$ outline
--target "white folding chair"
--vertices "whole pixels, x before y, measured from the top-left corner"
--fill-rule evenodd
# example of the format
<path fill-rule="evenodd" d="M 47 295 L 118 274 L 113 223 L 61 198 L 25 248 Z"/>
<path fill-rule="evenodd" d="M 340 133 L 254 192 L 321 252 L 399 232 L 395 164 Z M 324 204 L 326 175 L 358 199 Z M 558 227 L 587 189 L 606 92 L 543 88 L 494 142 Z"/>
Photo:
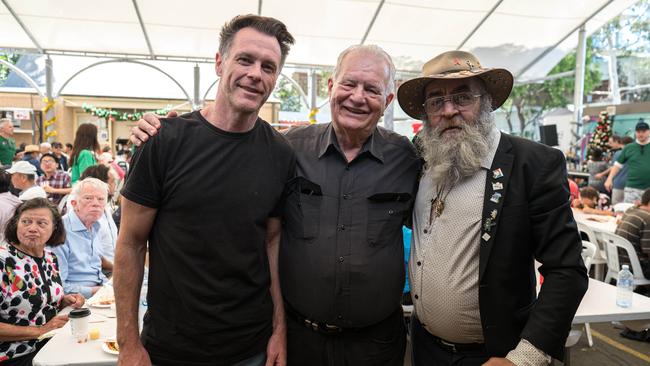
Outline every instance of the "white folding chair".
<path fill-rule="evenodd" d="M 588 241 L 582 241 L 582 248 L 583 246 L 582 255 L 583 261 L 586 267 L 588 273 L 589 273 L 591 265 L 595 256 L 598 252 L 598 248 L 596 244 Z M 589 347 L 593 347 L 593 340 L 589 322 L 584 324 Z"/>
<path fill-rule="evenodd" d="M 618 254 L 618 248 L 620 248 L 626 252 L 630 260 L 630 269 L 633 274 L 633 286 L 650 285 L 650 279 L 645 278 L 634 246 L 626 239 L 618 235 L 605 232 L 599 233 L 601 240 L 605 243 L 607 252 L 607 262 L 608 270 L 605 279 L 606 284 L 613 279 L 618 280 L 618 274 L 621 269 Z"/>
<path fill-rule="evenodd" d="M 598 246 L 595 254 L 592 258 L 590 265 L 588 268 L 589 271 L 591 265 L 595 265 L 594 278 L 600 281 L 604 280 L 603 279 L 603 267 L 607 264 L 607 260 L 606 251 L 602 243 L 599 238 L 600 231 L 596 232 L 590 227 L 580 222 L 577 222 L 578 230 L 583 233 L 587 236 L 587 241 Z"/>

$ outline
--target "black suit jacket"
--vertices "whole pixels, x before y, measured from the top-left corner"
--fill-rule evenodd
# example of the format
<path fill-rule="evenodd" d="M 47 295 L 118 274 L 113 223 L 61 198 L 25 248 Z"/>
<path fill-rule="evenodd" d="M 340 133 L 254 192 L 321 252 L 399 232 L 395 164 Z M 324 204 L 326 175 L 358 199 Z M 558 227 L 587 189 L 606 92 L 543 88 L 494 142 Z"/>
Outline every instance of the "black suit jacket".
<path fill-rule="evenodd" d="M 486 347 L 491 355 L 503 357 L 518 344 L 521 338 L 526 339 L 539 349 L 557 359 L 562 359 L 566 340 L 577 308 L 587 288 L 588 278 L 581 256 L 582 244 L 569 204 L 569 190 L 564 157 L 560 151 L 528 140 L 502 134 L 499 145 L 486 181 L 483 211 L 479 268 L 479 299 L 481 319 Z M 539 269 L 544 278 L 544 283 L 537 297 L 534 258 L 543 264 Z"/>

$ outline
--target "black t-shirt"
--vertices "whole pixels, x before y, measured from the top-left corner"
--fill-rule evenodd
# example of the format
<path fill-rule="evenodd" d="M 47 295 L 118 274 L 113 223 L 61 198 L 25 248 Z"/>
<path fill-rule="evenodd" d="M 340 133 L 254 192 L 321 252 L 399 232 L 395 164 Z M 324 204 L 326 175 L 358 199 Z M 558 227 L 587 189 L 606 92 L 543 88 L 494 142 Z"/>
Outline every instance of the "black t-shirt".
<path fill-rule="evenodd" d="M 295 155 L 285 139 L 267 123 L 258 118 L 253 129 L 244 133 L 233 133 L 220 130 L 205 120 L 198 110 L 176 118 L 163 119 L 160 132 L 136 152 L 125 187 L 122 192 L 123 196 L 136 203 L 158 210 L 149 238 L 150 261 L 148 291 L 148 313 L 145 320 L 142 338 L 154 364 L 215 365 L 229 365 L 264 351 L 272 329 L 272 301 L 269 290 L 270 278 L 266 248 L 266 222 L 269 217 L 279 216 L 285 183 L 294 175 Z"/>

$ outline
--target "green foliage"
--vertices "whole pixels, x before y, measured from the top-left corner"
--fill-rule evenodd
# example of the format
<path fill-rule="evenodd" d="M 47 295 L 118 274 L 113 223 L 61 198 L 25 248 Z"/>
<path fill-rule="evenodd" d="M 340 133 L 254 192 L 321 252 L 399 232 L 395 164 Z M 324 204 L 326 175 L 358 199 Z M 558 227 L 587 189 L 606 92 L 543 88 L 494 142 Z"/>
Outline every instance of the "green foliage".
<path fill-rule="evenodd" d="M 283 111 L 299 112 L 301 110 L 301 106 L 300 95 L 293 84 L 290 81 L 283 77 L 281 77 L 274 91 L 274 97 L 281 101 L 281 105 L 280 110 Z"/>
<path fill-rule="evenodd" d="M 507 114 L 506 118 L 511 132 L 515 131 L 512 120 L 513 114 L 517 115 L 519 122 L 519 132 L 523 137 L 532 135 L 526 129 L 531 123 L 539 118 L 548 110 L 559 107 L 563 107 L 573 103 L 575 76 L 546 81 L 541 83 L 519 85 L 515 86 L 509 98 L 503 107 Z M 594 51 L 592 38 L 588 38 L 587 43 L 585 73 L 584 96 L 601 84 L 601 75 L 594 61 Z M 576 52 L 572 51 L 563 58 L 549 73 L 549 75 L 575 70 L 576 62 Z"/>
<path fill-rule="evenodd" d="M 7 53 L 0 53 L 0 59 L 8 62 L 12 64 L 16 64 L 16 63 L 20 57 L 20 55 L 19 54 Z M 0 84 L 5 81 L 8 76 L 10 71 L 11 71 L 9 68 L 4 65 L 0 64 Z"/>

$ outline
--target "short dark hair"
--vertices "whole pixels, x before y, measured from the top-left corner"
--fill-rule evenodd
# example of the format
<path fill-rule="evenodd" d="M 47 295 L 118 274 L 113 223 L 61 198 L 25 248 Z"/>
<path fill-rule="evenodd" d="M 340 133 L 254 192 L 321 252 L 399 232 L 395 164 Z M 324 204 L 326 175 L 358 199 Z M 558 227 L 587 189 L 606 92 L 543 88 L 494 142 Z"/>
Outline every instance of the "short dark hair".
<path fill-rule="evenodd" d="M 63 146 L 61 142 L 53 142 L 52 145 L 53 148 L 62 148 Z"/>
<path fill-rule="evenodd" d="M 70 149 L 74 148 L 73 147 L 73 144 L 71 143 L 66 143 L 65 146 Z"/>
<path fill-rule="evenodd" d="M 225 24 L 222 28 L 220 34 L 220 41 L 219 52 L 223 58 L 228 54 L 234 38 L 237 32 L 244 28 L 250 27 L 260 32 L 276 38 L 279 44 L 281 52 L 281 63 L 279 67 L 283 65 L 289 52 L 290 47 L 295 42 L 294 38 L 288 31 L 285 24 L 274 18 L 249 14 L 247 15 L 241 15 L 237 16 Z"/>
<path fill-rule="evenodd" d="M 43 153 L 39 161 L 42 162 L 43 158 L 47 157 L 51 157 L 55 162 L 58 162 L 58 160 L 55 156 L 54 154 L 50 153 L 45 153 L 44 155 Z"/>
<path fill-rule="evenodd" d="M 580 194 L 581 198 L 586 198 L 596 200 L 598 200 L 599 196 L 599 194 L 598 190 L 593 187 L 589 186 L 580 189 Z"/>
<path fill-rule="evenodd" d="M 109 174 L 109 167 L 102 164 L 98 164 L 89 167 L 82 173 L 79 179 L 80 180 L 90 177 L 99 179 L 103 182 L 108 184 Z"/>
<path fill-rule="evenodd" d="M 647 206 L 650 202 L 650 188 L 644 191 L 641 197 L 641 205 Z"/>
<path fill-rule="evenodd" d="M 635 141 L 634 140 L 633 138 L 629 136 L 626 136 L 622 138 L 622 142 L 625 146 L 626 145 L 631 143 Z"/>
<path fill-rule="evenodd" d="M 617 135 L 612 135 L 610 139 L 611 139 L 611 141 L 621 144 L 619 143 L 622 143 L 622 139 L 621 136 Z"/>
<path fill-rule="evenodd" d="M 61 245 L 65 242 L 66 237 L 66 233 L 61 216 L 57 208 L 44 198 L 34 198 L 26 201 L 17 207 L 13 215 L 7 223 L 4 232 L 5 238 L 7 242 L 13 245 L 20 245 L 17 235 L 17 228 L 20 217 L 25 211 L 42 208 L 46 208 L 50 210 L 53 220 L 53 233 L 45 244 L 53 247 Z"/>
<path fill-rule="evenodd" d="M 0 169 L 0 193 L 4 193 L 9 191 L 11 187 L 11 175 L 4 170 L 5 169 Z"/>

